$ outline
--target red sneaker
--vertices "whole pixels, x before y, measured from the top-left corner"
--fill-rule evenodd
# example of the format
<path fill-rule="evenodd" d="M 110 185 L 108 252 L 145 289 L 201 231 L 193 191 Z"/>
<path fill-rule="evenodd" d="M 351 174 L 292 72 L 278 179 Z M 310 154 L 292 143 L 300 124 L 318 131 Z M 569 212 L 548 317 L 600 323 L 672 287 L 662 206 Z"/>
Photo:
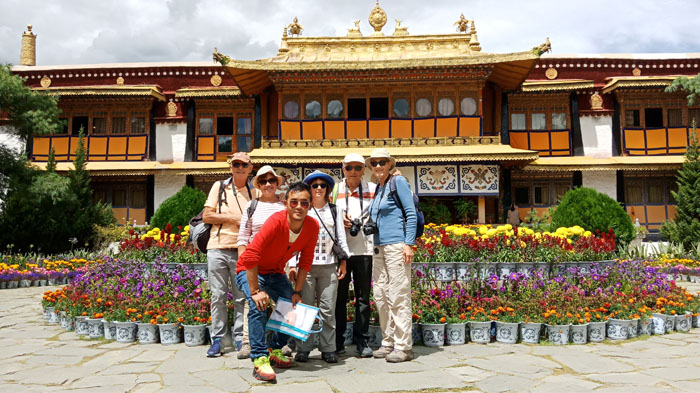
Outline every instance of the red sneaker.
<path fill-rule="evenodd" d="M 253 375 L 257 380 L 266 381 L 276 381 L 276 375 L 270 364 L 269 358 L 265 356 L 254 359 L 254 366 Z"/>
<path fill-rule="evenodd" d="M 270 362 L 273 366 L 281 368 L 292 368 L 292 360 L 288 357 L 284 355 L 281 349 L 269 349 L 270 356 L 269 357 Z"/>

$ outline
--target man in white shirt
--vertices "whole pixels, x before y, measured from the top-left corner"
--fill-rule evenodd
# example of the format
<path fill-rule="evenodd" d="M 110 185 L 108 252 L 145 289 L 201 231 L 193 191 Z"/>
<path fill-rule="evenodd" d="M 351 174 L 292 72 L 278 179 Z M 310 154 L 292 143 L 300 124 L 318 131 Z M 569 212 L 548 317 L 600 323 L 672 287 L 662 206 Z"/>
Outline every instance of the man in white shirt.
<path fill-rule="evenodd" d="M 365 235 L 362 228 L 368 219 L 370 206 L 374 197 L 376 185 L 363 180 L 365 168 L 365 160 L 360 154 L 351 153 L 344 157 L 342 165 L 344 180 L 338 183 L 333 195 L 333 200 L 339 211 L 343 215 L 350 258 L 347 262 L 347 272 L 345 277 L 339 281 L 336 308 L 336 353 L 341 354 L 345 353 L 344 344 L 344 336 L 347 325 L 347 305 L 350 281 L 353 280 L 355 297 L 355 321 L 353 329 L 353 334 L 359 355 L 363 357 L 372 357 L 372 350 L 368 347 L 370 308 L 370 286 L 372 274 L 372 264 L 373 234 Z"/>

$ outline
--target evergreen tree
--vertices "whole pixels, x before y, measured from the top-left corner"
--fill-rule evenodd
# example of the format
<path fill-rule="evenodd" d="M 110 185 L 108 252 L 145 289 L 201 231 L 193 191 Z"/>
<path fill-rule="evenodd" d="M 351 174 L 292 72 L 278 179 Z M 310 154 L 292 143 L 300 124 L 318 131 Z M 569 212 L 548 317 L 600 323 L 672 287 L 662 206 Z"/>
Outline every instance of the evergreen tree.
<path fill-rule="evenodd" d="M 661 229 L 661 234 L 672 243 L 679 243 L 684 245 L 687 249 L 692 245 L 700 241 L 700 146 L 698 142 L 697 126 L 693 123 L 690 139 L 691 142 L 686 151 L 685 156 L 685 161 L 678 173 L 677 179 L 678 191 L 676 192 L 672 191 L 672 195 L 677 203 L 677 213 L 675 219 L 664 223 Z"/>

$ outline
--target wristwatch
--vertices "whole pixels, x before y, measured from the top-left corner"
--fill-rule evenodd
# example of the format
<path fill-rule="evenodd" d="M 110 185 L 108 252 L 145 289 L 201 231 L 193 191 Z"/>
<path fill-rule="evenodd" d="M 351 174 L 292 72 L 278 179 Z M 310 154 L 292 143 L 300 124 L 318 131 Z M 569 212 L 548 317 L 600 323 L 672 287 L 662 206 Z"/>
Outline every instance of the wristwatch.
<path fill-rule="evenodd" d="M 300 297 L 302 296 L 302 292 L 300 291 L 293 291 L 293 295 L 295 295 L 295 294 L 300 296 Z"/>

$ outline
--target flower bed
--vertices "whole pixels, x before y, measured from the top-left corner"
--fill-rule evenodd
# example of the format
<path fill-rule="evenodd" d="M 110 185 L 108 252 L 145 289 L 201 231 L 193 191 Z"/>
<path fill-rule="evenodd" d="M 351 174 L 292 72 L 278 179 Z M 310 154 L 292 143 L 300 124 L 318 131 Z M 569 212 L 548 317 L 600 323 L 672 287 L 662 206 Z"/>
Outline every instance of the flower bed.
<path fill-rule="evenodd" d="M 129 232 L 129 237 L 120 242 L 119 249 L 119 258 L 125 260 L 131 259 L 144 262 L 149 262 L 159 260 L 166 260 L 171 263 L 179 264 L 184 263 L 189 264 L 202 263 L 206 263 L 206 253 L 200 253 L 188 242 L 189 234 L 189 225 L 184 227 L 177 227 L 178 231 L 174 233 L 171 225 L 168 223 L 164 229 L 155 228 L 142 232 L 132 229 Z"/>
<path fill-rule="evenodd" d="M 416 241 L 414 261 L 419 262 L 510 262 L 514 263 L 525 262 L 543 262 L 552 263 L 566 261 L 598 261 L 615 259 L 617 247 L 612 230 L 605 233 L 592 233 L 576 226 L 569 228 L 559 228 L 554 232 L 536 232 L 531 229 L 522 227 L 513 227 L 508 224 L 493 228 L 488 225 L 469 226 L 453 225 L 448 226 L 428 224 L 423 236 Z"/>
<path fill-rule="evenodd" d="M 87 271 L 90 265 L 101 263 L 101 259 L 87 259 L 75 258 L 67 260 L 63 259 L 42 259 L 36 260 L 24 258 L 14 258 L 8 255 L 3 258 L 3 262 L 0 262 L 0 289 L 16 288 L 22 286 L 38 286 L 62 284 L 76 276 Z"/>

